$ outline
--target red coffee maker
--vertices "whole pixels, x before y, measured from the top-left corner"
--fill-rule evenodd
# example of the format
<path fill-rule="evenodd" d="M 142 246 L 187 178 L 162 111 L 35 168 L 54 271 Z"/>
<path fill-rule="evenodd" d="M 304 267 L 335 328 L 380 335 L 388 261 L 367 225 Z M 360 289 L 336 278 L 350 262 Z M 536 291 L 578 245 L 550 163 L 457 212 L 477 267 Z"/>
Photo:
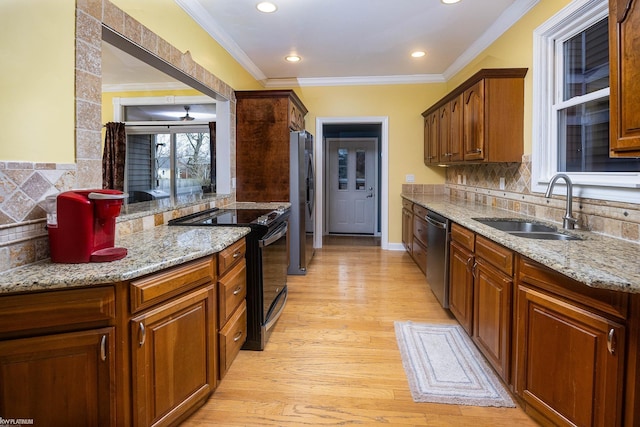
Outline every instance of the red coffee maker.
<path fill-rule="evenodd" d="M 51 260 L 57 263 L 72 263 L 105 262 L 117 260 L 123 258 L 127 255 L 127 248 L 114 248 L 115 232 L 115 219 L 119 215 L 123 201 L 128 196 L 121 191 L 104 189 L 95 190 L 74 190 L 61 193 L 56 196 L 50 196 L 47 201 L 49 202 L 47 220 Z"/>

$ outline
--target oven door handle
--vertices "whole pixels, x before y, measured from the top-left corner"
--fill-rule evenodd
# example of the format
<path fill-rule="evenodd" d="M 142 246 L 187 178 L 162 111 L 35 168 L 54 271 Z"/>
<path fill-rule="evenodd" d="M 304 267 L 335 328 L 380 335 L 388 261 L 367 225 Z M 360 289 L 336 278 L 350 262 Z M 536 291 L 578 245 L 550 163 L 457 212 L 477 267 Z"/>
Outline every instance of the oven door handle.
<path fill-rule="evenodd" d="M 278 240 L 282 237 L 286 235 L 288 228 L 287 222 L 285 222 L 280 226 L 276 230 L 269 234 L 263 239 L 259 240 L 259 247 L 262 248 L 270 245 Z"/>

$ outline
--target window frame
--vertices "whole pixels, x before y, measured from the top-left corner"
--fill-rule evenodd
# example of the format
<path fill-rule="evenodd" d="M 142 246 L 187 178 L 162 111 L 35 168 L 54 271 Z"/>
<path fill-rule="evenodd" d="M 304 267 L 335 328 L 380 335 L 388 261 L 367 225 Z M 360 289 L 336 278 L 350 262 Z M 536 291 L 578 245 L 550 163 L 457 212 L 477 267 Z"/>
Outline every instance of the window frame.
<path fill-rule="evenodd" d="M 532 175 L 531 188 L 532 192 L 544 193 L 550 180 L 558 171 L 558 133 L 557 112 L 559 107 L 566 107 L 566 103 L 556 103 L 556 99 L 561 99 L 562 86 L 555 87 L 556 83 L 562 81 L 561 67 L 555 67 L 563 53 L 557 48 L 566 40 L 608 16 L 608 0 L 575 0 L 536 29 L 533 34 L 533 89 L 532 132 Z M 562 172 L 570 176 L 574 184 L 574 192 L 578 197 L 594 199 L 639 203 L 640 172 L 600 172 L 596 173 L 582 172 Z M 578 101 L 587 101 L 594 98 L 608 95 L 609 89 L 602 90 L 579 97 Z M 564 188 L 558 188 L 554 193 L 565 194 Z"/>

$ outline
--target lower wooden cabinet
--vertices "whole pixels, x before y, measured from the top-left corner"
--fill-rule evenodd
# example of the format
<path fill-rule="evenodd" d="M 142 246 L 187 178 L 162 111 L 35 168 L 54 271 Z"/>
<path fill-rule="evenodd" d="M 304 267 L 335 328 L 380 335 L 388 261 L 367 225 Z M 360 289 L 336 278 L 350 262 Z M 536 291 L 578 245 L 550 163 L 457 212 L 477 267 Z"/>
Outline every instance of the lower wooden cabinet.
<path fill-rule="evenodd" d="M 133 423 L 137 426 L 151 426 L 172 425 L 193 408 L 194 404 L 207 398 L 217 384 L 215 325 L 216 315 L 214 286 L 210 285 L 187 294 L 141 314 L 131 320 L 131 342 L 133 390 Z"/>
<path fill-rule="evenodd" d="M 516 344 L 516 392 L 525 402 L 528 412 L 544 424 L 552 423 L 559 426 L 622 426 L 622 411 L 626 345 L 624 319 L 617 320 L 598 309 L 589 308 L 591 299 L 605 310 L 613 312 L 617 309 L 614 305 L 606 306 L 609 301 L 619 305 L 622 313 L 625 309 L 626 298 L 613 292 L 600 290 L 590 299 L 577 294 L 570 295 L 571 280 L 549 272 L 543 267 L 523 262 L 517 291 Z"/>
<path fill-rule="evenodd" d="M 402 217 L 402 243 L 405 249 L 411 254 L 412 247 L 413 225 L 413 203 L 407 200 L 403 200 Z"/>
<path fill-rule="evenodd" d="M 473 334 L 473 295 L 474 287 L 472 269 L 475 260 L 474 253 L 452 238 L 450 245 L 450 262 L 449 279 L 450 283 L 449 296 L 449 308 L 460 324 L 470 336 Z"/>
<path fill-rule="evenodd" d="M 513 279 L 489 264 L 481 258 L 476 257 L 474 288 L 474 303 L 473 340 L 495 370 L 505 382 L 510 383 L 511 347 L 511 327 Z"/>
<path fill-rule="evenodd" d="M 91 330 L 65 333 L 4 341 L 0 341 L 0 413 L 3 419 L 32 419 L 34 425 L 69 426 L 115 426 L 115 332 L 114 326 Z"/>

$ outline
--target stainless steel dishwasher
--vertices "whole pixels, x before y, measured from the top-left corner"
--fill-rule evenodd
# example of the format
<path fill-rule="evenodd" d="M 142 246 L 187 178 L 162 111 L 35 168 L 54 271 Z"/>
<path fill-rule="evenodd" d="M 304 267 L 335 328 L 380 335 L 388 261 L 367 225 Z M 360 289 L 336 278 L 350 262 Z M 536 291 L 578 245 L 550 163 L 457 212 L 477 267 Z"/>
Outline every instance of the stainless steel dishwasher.
<path fill-rule="evenodd" d="M 448 219 L 432 211 L 428 211 L 425 219 L 427 223 L 427 261 L 426 274 L 427 282 L 443 308 L 449 308 L 449 236 L 450 224 Z"/>

